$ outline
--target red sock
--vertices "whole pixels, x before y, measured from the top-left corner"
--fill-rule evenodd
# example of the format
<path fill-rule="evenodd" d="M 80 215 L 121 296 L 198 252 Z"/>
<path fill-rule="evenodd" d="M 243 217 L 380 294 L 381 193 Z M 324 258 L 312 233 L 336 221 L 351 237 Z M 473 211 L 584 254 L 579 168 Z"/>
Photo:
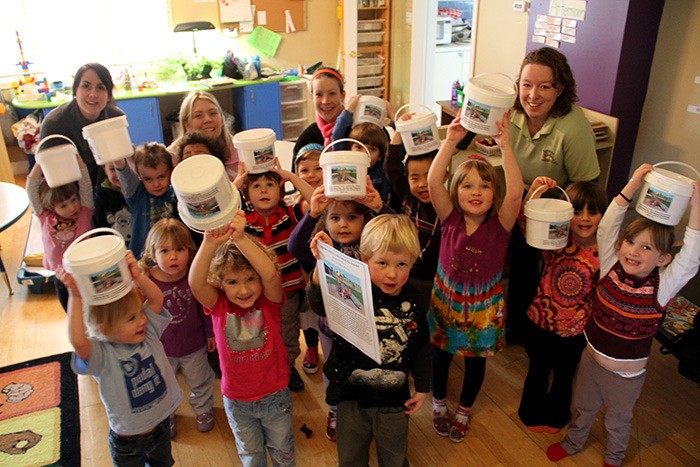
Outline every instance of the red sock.
<path fill-rule="evenodd" d="M 557 462 L 562 459 L 570 455 L 570 454 L 563 449 L 560 443 L 553 443 L 547 448 L 546 453 L 548 459 L 553 462 Z"/>

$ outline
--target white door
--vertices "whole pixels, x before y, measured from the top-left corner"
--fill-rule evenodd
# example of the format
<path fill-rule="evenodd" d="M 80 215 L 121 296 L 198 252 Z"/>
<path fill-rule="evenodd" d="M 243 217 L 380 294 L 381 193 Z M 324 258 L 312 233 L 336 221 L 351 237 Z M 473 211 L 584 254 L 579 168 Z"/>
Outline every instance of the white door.
<path fill-rule="evenodd" d="M 342 67 L 346 83 L 345 86 L 346 96 L 353 96 L 357 94 L 357 21 L 358 19 L 357 0 L 341 0 L 343 13 L 342 30 L 343 40 L 341 46 L 342 50 L 340 52 L 343 65 Z"/>

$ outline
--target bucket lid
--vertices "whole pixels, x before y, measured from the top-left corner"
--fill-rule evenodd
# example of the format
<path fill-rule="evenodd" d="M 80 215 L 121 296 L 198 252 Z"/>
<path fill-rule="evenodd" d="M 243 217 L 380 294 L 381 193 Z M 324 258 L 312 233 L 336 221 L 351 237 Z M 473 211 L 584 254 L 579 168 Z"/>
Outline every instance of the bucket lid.
<path fill-rule="evenodd" d="M 115 128 L 124 127 L 128 127 L 128 123 L 126 115 L 119 116 L 110 118 L 96 122 L 86 126 L 82 128 L 82 133 L 84 137 L 88 137 L 91 132 L 98 132 Z"/>
<path fill-rule="evenodd" d="M 235 145 L 244 144 L 250 144 L 263 143 L 272 138 L 273 143 L 276 137 L 274 130 L 269 128 L 256 128 L 236 133 L 233 137 L 233 141 Z"/>
<path fill-rule="evenodd" d="M 688 177 L 666 169 L 655 167 L 652 171 L 647 174 L 644 179 L 648 184 L 659 187 L 665 191 L 673 192 L 673 193 L 688 197 L 692 195 L 692 188 L 693 180 Z"/>
<path fill-rule="evenodd" d="M 335 151 L 323 153 L 320 157 L 319 161 L 319 165 L 332 164 L 348 164 L 361 165 L 367 167 L 369 167 L 370 160 L 366 153 L 359 151 L 342 150 L 338 151 Z"/>
<path fill-rule="evenodd" d="M 563 200 L 551 198 L 539 198 L 537 199 L 531 199 L 527 201 L 523 209 L 525 216 L 529 219 L 548 222 L 563 222 L 568 221 L 573 218 L 574 212 L 574 208 L 570 202 Z"/>
<path fill-rule="evenodd" d="M 431 125 L 437 122 L 437 116 L 432 112 L 425 112 L 416 114 L 409 120 L 404 121 L 396 120 L 395 123 L 396 131 L 400 132 L 423 128 Z"/>
<path fill-rule="evenodd" d="M 126 254 L 126 247 L 123 237 L 118 232 L 108 228 L 97 228 L 89 231 L 83 234 L 74 241 L 66 250 L 64 254 L 64 264 L 69 272 L 71 267 L 80 266 L 87 264 L 93 263 L 111 255 L 123 249 Z M 100 232 L 105 232 L 114 233 L 114 235 L 104 235 L 88 238 L 86 238 Z"/>
<path fill-rule="evenodd" d="M 187 158 L 176 166 L 171 175 L 171 182 L 175 190 L 190 193 L 195 193 L 203 191 L 217 184 L 223 175 L 225 177 L 225 169 L 223 163 L 219 159 L 214 156 L 206 154 L 202 154 Z"/>

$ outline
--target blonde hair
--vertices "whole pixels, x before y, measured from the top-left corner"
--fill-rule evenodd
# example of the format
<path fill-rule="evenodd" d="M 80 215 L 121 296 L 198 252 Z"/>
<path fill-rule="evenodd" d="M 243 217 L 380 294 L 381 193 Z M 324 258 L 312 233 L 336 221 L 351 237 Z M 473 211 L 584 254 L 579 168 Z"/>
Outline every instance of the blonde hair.
<path fill-rule="evenodd" d="M 70 198 L 74 195 L 79 198 L 79 189 L 78 182 L 75 182 L 51 188 L 43 177 L 39 184 L 39 193 L 42 207 L 48 211 L 53 211 L 56 205 Z"/>
<path fill-rule="evenodd" d="M 382 214 L 369 221 L 365 226 L 362 232 L 360 242 L 360 253 L 364 259 L 370 259 L 376 253 L 390 252 L 397 253 L 408 253 L 411 257 L 413 262 L 421 256 L 421 250 L 416 227 L 407 215 L 389 214 Z"/>
<path fill-rule="evenodd" d="M 490 183 L 494 193 L 494 197 L 493 202 L 486 215 L 489 218 L 497 214 L 501 207 L 502 199 L 501 186 L 498 175 L 495 169 L 488 161 L 477 158 L 469 158 L 458 166 L 452 178 L 449 191 L 450 199 L 455 209 L 462 215 L 465 215 L 459 203 L 459 187 L 464 179 L 472 169 L 476 169 L 479 176 L 485 182 Z"/>
<path fill-rule="evenodd" d="M 88 335 L 102 341 L 109 341 L 108 335 L 113 331 L 116 324 L 127 316 L 136 308 L 141 309 L 143 305 L 143 297 L 138 287 L 134 284 L 131 290 L 123 297 L 113 302 L 101 305 L 87 305 L 84 310 L 84 319 Z"/>
<path fill-rule="evenodd" d="M 156 265 L 156 252 L 157 248 L 168 240 L 172 242 L 172 247 L 176 249 L 183 247 L 189 249 L 189 257 L 188 264 L 191 262 L 197 249 L 189 230 L 181 221 L 171 218 L 165 218 L 160 220 L 152 226 L 148 233 L 142 257 L 138 262 L 139 266 L 144 273 L 148 275 L 151 268 Z"/>
<path fill-rule="evenodd" d="M 248 260 L 237 247 L 231 238 L 227 242 L 218 247 L 210 264 L 209 273 L 207 280 L 209 284 L 218 288 L 222 287 L 223 276 L 230 271 L 252 270 L 258 274 Z M 246 233 L 245 235 L 252 241 L 269 257 L 273 264 L 277 265 L 276 257 L 274 253 L 263 245 L 254 237 Z"/>
<path fill-rule="evenodd" d="M 223 109 L 215 96 L 208 92 L 204 91 L 192 91 L 186 95 L 181 104 L 179 112 L 179 122 L 183 132 L 187 131 L 186 127 L 190 120 L 194 103 L 199 99 L 210 101 L 218 109 L 222 123 L 222 131 L 220 137 L 225 143 L 228 150 L 227 158 L 233 150 L 233 146 L 232 135 L 226 126 L 225 121 L 226 121 Z"/>

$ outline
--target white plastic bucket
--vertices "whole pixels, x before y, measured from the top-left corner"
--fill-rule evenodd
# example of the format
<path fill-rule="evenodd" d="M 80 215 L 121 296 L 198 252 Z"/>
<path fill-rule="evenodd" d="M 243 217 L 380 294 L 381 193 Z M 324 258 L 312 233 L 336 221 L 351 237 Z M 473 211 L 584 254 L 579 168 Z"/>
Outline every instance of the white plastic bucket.
<path fill-rule="evenodd" d="M 78 153 L 76 146 L 70 139 L 62 135 L 55 134 L 41 139 L 36 149 L 36 161 L 41 167 L 45 179 L 49 187 L 53 188 L 80 180 L 81 176 L 80 168 L 76 157 Z M 45 149 L 41 149 L 42 143 L 55 138 L 59 138 L 64 139 L 70 143 L 51 147 Z"/>
<path fill-rule="evenodd" d="M 178 200 L 178 211 L 183 222 L 194 231 L 202 231 L 211 230 L 224 226 L 232 220 L 240 207 L 240 196 L 238 190 L 233 188 L 229 180 L 222 162 L 212 155 L 197 155 L 188 158 L 177 165 L 172 173 L 171 182 Z"/>
<path fill-rule="evenodd" d="M 72 242 L 63 254 L 63 265 L 66 271 L 73 275 L 83 300 L 92 305 L 102 305 L 113 302 L 123 297 L 131 290 L 133 283 L 125 257 L 127 251 L 124 239 L 119 232 L 108 228 L 97 228 L 84 233 Z M 90 236 L 102 232 L 113 234 L 92 237 Z"/>
<path fill-rule="evenodd" d="M 82 128 L 82 132 L 83 136 L 87 141 L 97 164 L 102 166 L 109 162 L 117 161 L 131 156 L 134 152 L 131 140 L 128 131 L 128 122 L 126 116 L 119 116 L 96 122 Z"/>
<path fill-rule="evenodd" d="M 567 200 L 547 198 L 529 199 L 524 206 L 524 214 L 526 218 L 526 242 L 535 248 L 546 250 L 553 250 L 565 247 L 568 240 L 569 224 L 574 214 L 574 209 L 567 194 L 561 187 L 557 187 L 565 194 Z M 533 195 L 547 186 L 543 186 L 534 191 Z"/>
<path fill-rule="evenodd" d="M 348 138 L 344 138 L 335 141 L 324 148 L 319 159 L 319 164 L 322 168 L 325 194 L 326 197 L 342 200 L 364 198 L 366 194 L 366 184 L 367 170 L 370 164 L 370 154 L 366 147 L 359 141 Z M 342 141 L 346 141 L 358 144 L 364 148 L 365 153 L 357 151 L 347 150 L 332 151 L 328 152 L 333 145 Z"/>
<path fill-rule="evenodd" d="M 419 155 L 438 149 L 440 145 L 440 139 L 437 126 L 437 116 L 427 107 L 420 105 L 414 105 L 428 110 L 429 112 L 417 113 L 409 120 L 403 121 L 398 118 L 401 111 L 410 107 L 413 104 L 407 104 L 398 109 L 395 116 L 395 122 L 396 130 L 400 133 L 405 148 L 408 155 L 412 156 Z"/>
<path fill-rule="evenodd" d="M 357 107 L 353 115 L 353 126 L 354 126 L 360 123 L 371 123 L 383 128 L 387 113 L 386 105 L 385 101 L 378 97 L 367 95 L 361 95 L 358 100 Z"/>
<path fill-rule="evenodd" d="M 514 82 L 507 76 L 499 73 L 485 73 L 474 77 L 469 80 L 464 90 L 465 94 L 460 123 L 464 128 L 475 133 L 489 136 L 493 136 L 499 133 L 496 122 L 500 122 L 505 112 L 513 106 L 517 93 Z"/>
<path fill-rule="evenodd" d="M 274 144 L 276 137 L 274 130 L 267 128 L 258 128 L 244 131 L 237 133 L 233 136 L 233 142 L 238 151 L 239 158 L 245 163 L 246 170 L 250 173 L 254 174 L 266 172 L 273 168 L 275 155 Z"/>
<path fill-rule="evenodd" d="M 656 222 L 671 226 L 678 225 L 689 203 L 692 193 L 692 186 L 693 180 L 687 177 L 668 170 L 657 168 L 661 165 L 674 164 L 683 166 L 693 171 L 698 179 L 700 179 L 700 173 L 690 165 L 681 162 L 671 161 L 664 161 L 653 165 L 654 169 L 645 176 L 643 185 L 636 206 L 636 212 Z"/>

